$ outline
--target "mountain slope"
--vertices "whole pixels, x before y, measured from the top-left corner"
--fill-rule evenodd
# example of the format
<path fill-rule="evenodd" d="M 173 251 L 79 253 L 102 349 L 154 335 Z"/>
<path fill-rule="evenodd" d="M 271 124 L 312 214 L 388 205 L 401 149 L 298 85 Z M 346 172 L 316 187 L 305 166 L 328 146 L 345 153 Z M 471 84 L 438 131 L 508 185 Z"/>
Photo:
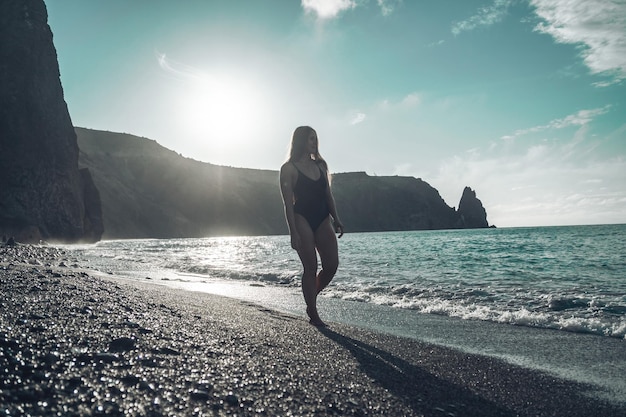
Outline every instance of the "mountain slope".
<path fill-rule="evenodd" d="M 163 147 L 152 140 L 124 134 L 76 128 L 80 152 L 80 165 L 89 168 L 101 196 L 105 231 L 103 238 L 194 237 L 225 235 L 267 235 L 287 233 L 279 187 L 277 171 L 222 167 L 189 159 Z M 410 177 L 371 177 L 364 173 L 334 174 L 332 184 L 338 209 L 348 232 L 398 230 L 443 229 L 464 227 L 463 217 L 445 203 L 436 190 L 424 181 Z"/>

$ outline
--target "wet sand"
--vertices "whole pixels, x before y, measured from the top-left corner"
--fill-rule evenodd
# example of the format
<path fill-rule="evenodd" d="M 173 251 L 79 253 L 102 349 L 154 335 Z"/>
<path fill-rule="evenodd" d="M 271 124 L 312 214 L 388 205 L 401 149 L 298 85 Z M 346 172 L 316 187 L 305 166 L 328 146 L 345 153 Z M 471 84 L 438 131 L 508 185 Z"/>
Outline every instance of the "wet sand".
<path fill-rule="evenodd" d="M 626 409 L 592 397 L 594 387 L 576 383 L 485 356 L 472 355 L 448 348 L 333 323 L 322 330 L 308 324 L 305 319 L 230 298 L 92 274 L 83 270 L 59 248 L 20 245 L 0 248 L 0 412 L 4 415 L 124 415 L 149 416 L 224 415 L 485 416 L 626 416 Z"/>

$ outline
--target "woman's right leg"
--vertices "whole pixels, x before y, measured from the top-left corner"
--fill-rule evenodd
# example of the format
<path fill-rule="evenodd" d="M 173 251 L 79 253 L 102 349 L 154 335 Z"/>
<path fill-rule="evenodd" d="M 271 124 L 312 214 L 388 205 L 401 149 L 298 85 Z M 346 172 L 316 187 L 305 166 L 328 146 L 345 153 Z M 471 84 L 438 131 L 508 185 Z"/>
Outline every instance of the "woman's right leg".
<path fill-rule="evenodd" d="M 307 307 L 307 313 L 310 319 L 311 324 L 318 326 L 325 325 L 320 318 L 318 313 L 316 304 L 317 296 L 317 258 L 315 244 L 315 236 L 308 223 L 302 216 L 296 214 L 295 219 L 298 232 L 300 236 L 300 247 L 298 254 L 301 260 L 304 270 L 302 278 L 302 291 Z"/>
<path fill-rule="evenodd" d="M 338 243 L 329 217 L 321 224 L 315 232 L 315 239 L 317 250 L 319 254 L 321 262 L 321 268 L 317 277 L 317 289 L 318 293 L 328 286 L 335 274 L 337 270 L 339 262 L 338 253 Z"/>

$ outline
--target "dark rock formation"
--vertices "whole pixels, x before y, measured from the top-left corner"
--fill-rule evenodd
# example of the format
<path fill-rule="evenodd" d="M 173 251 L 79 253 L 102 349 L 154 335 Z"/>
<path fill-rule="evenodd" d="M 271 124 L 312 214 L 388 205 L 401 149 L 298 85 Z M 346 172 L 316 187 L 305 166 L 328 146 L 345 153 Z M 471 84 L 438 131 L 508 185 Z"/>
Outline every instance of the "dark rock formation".
<path fill-rule="evenodd" d="M 90 172 L 88 168 L 82 168 L 79 170 L 81 180 L 85 211 L 84 216 L 84 236 L 91 237 L 91 240 L 99 240 L 103 233 L 104 232 L 101 202 L 99 191 L 96 187 Z"/>
<path fill-rule="evenodd" d="M 77 140 L 63 95 L 56 53 L 47 21 L 47 12 L 43 0 L 1 0 L 0 5 L 0 234 L 14 236 L 20 241 L 31 241 L 41 239 L 65 241 L 99 240 L 102 230 L 102 223 L 99 217 L 99 196 L 89 174 L 79 172 Z"/>
<path fill-rule="evenodd" d="M 383 231 L 449 229 L 458 227 L 459 221 L 457 213 L 444 202 L 438 191 L 421 179 L 410 177 L 388 176 L 368 176 L 365 172 L 338 174 L 333 176 L 333 188 L 338 210 L 342 218 L 354 231 Z"/>
<path fill-rule="evenodd" d="M 486 216 L 486 212 L 480 200 L 476 197 L 476 193 L 469 187 L 465 187 L 459 205 L 458 213 L 461 217 L 463 228 L 484 228 L 489 227 Z"/>
<path fill-rule="evenodd" d="M 101 194 L 103 220 L 105 228 L 104 238 L 197 237 L 216 235 L 267 235 L 287 233 L 278 183 L 278 172 L 272 171 L 222 167 L 185 158 L 149 139 L 124 134 L 77 128 L 81 166 L 88 167 Z M 333 175 L 333 187 L 337 205 L 348 232 L 447 229 L 468 227 L 459 213 L 447 205 L 436 190 L 423 180 L 410 177 L 386 177 L 370 176 L 365 173 L 342 173 Z M 475 226 L 477 221 L 471 216 L 471 227 L 487 227 L 483 208 L 483 226 Z"/>

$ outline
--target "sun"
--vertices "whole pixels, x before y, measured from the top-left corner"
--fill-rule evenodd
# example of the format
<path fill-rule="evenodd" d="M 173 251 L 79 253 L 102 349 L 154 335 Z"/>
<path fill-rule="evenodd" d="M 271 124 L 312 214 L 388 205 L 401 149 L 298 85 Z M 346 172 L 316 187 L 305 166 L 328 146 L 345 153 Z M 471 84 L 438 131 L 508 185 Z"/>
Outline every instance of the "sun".
<path fill-rule="evenodd" d="M 264 72 L 257 67 L 251 72 L 248 65 L 212 67 L 198 67 L 169 59 L 166 55 L 156 51 L 159 66 L 173 83 L 169 85 L 173 88 L 167 102 L 171 109 L 171 118 L 166 121 L 168 125 L 173 124 L 180 143 L 189 152 L 205 160 L 220 164 L 240 163 L 233 156 L 242 154 L 243 148 L 248 156 L 263 146 L 260 136 L 266 137 L 276 115 L 270 97 L 275 94 L 266 84 L 270 80 L 264 77 Z"/>
<path fill-rule="evenodd" d="M 221 75 L 198 77 L 191 82 L 181 98 L 178 112 L 184 131 L 196 140 L 206 141 L 212 147 L 224 150 L 235 149 L 253 138 L 256 130 L 263 122 L 263 102 L 258 89 L 254 83 L 241 76 Z"/>

